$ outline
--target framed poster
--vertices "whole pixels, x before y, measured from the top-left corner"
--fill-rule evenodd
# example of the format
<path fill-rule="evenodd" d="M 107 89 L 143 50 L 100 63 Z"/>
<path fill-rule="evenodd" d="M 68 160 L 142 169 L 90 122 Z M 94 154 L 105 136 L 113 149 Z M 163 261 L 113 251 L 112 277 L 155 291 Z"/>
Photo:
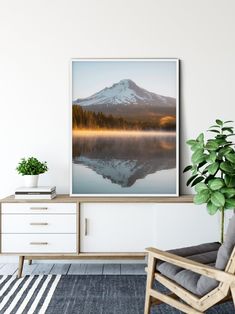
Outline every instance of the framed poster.
<path fill-rule="evenodd" d="M 72 59 L 71 64 L 71 100 L 70 104 L 71 110 L 71 196 L 178 196 L 179 106 L 179 59 Z"/>

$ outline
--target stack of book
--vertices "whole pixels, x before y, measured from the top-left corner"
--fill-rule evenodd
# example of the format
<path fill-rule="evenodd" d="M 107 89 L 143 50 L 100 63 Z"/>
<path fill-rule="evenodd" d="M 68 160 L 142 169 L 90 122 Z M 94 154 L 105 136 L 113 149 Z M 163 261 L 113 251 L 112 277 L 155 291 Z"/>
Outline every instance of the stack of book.
<path fill-rule="evenodd" d="M 56 188 L 55 186 L 49 187 L 51 186 L 46 186 L 42 187 L 36 187 L 32 188 L 24 187 L 20 187 L 15 190 L 15 199 L 24 199 L 43 200 L 48 200 L 52 199 L 56 197 Z"/>

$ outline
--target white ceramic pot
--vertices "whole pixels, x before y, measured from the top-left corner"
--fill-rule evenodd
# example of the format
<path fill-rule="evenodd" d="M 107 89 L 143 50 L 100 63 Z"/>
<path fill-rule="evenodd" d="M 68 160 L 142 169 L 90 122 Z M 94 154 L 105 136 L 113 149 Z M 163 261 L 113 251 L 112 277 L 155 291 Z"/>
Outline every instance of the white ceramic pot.
<path fill-rule="evenodd" d="M 38 181 L 39 175 L 24 175 L 25 187 L 37 187 L 38 185 Z"/>

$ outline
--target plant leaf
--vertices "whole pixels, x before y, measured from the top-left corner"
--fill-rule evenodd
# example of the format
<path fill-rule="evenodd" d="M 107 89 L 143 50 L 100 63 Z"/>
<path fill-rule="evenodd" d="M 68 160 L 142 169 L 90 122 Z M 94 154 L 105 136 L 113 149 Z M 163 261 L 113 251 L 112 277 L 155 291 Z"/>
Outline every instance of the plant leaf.
<path fill-rule="evenodd" d="M 205 160 L 205 155 L 203 154 L 204 150 L 202 149 L 198 149 L 192 154 L 192 158 L 191 159 L 193 164 L 197 164 L 200 163 Z"/>
<path fill-rule="evenodd" d="M 205 178 L 201 176 L 197 178 L 192 182 L 191 187 L 192 185 L 192 187 L 196 185 L 198 183 L 204 180 Z"/>
<path fill-rule="evenodd" d="M 215 162 L 216 158 L 216 152 L 215 151 L 211 151 L 209 155 L 207 156 L 206 160 L 207 162 L 211 162 L 211 163 Z"/>
<path fill-rule="evenodd" d="M 216 139 L 224 139 L 228 136 L 230 135 L 222 134 L 218 134 L 217 136 L 216 134 Z"/>
<path fill-rule="evenodd" d="M 217 171 L 219 167 L 219 163 L 217 162 L 215 162 L 209 166 L 208 166 L 207 170 L 208 168 L 208 173 L 212 175 L 214 175 Z"/>
<path fill-rule="evenodd" d="M 212 130 L 208 129 L 210 130 L 206 130 L 210 132 L 219 133 L 219 134 L 221 133 L 217 130 L 211 129 Z"/>
<path fill-rule="evenodd" d="M 195 164 L 193 167 L 192 165 L 191 174 L 194 175 L 198 174 L 197 166 Z"/>
<path fill-rule="evenodd" d="M 201 146 L 204 146 L 199 143 L 197 141 L 196 144 L 192 145 L 191 148 L 192 151 L 195 151 L 204 147 Z"/>
<path fill-rule="evenodd" d="M 233 123 L 235 121 L 229 120 L 228 120 L 224 122 L 224 124 L 229 123 Z"/>
<path fill-rule="evenodd" d="M 187 140 L 186 143 L 191 146 L 192 145 L 196 144 L 197 143 L 196 140 L 190 139 L 191 140 Z"/>
<path fill-rule="evenodd" d="M 225 138 L 217 138 L 214 140 L 213 141 L 218 144 L 218 146 L 227 144 L 228 143 Z"/>
<path fill-rule="evenodd" d="M 215 141 L 217 140 L 208 140 L 207 144 L 206 144 L 205 148 L 210 151 L 210 150 L 214 151 L 218 149 L 219 148 L 219 144 Z"/>
<path fill-rule="evenodd" d="M 205 169 L 202 171 L 202 175 L 206 174 L 208 171 L 209 170 Z"/>
<path fill-rule="evenodd" d="M 227 162 L 222 162 L 220 165 L 220 169 L 226 173 L 231 174 L 235 172 L 235 169 L 231 166 L 230 162 L 225 161 Z"/>
<path fill-rule="evenodd" d="M 221 126 L 223 125 L 223 123 L 220 119 L 216 119 L 216 123 Z"/>
<path fill-rule="evenodd" d="M 227 195 L 228 197 L 229 198 L 233 196 L 235 196 L 235 188 L 232 188 L 224 187 L 219 191 L 222 193 Z"/>
<path fill-rule="evenodd" d="M 234 134 L 230 134 L 225 137 L 227 137 L 234 136 L 235 134 L 233 133 Z"/>
<path fill-rule="evenodd" d="M 228 175 L 226 174 L 224 178 L 224 179 L 226 186 L 231 188 L 235 187 L 235 177 L 233 176 Z"/>
<path fill-rule="evenodd" d="M 210 196 L 210 194 L 208 190 L 204 190 L 199 193 L 195 195 L 193 200 L 195 204 L 199 205 L 207 202 Z"/>
<path fill-rule="evenodd" d="M 219 207 L 223 207 L 225 203 L 225 199 L 224 195 L 220 192 L 218 191 L 216 191 L 212 193 L 211 197 L 211 201 L 215 206 Z"/>
<path fill-rule="evenodd" d="M 202 133 L 200 133 L 196 140 L 199 142 L 203 142 L 204 140 L 204 134 Z"/>
<path fill-rule="evenodd" d="M 183 173 L 184 173 L 192 169 L 192 165 L 189 165 L 185 167 L 183 171 Z"/>
<path fill-rule="evenodd" d="M 225 204 L 225 208 L 228 209 L 235 208 L 235 198 L 228 198 L 230 199 L 226 199 Z"/>
<path fill-rule="evenodd" d="M 202 182 L 198 183 L 195 185 L 195 190 L 198 194 L 199 193 L 204 190 L 208 190 L 208 188 L 206 184 Z"/>
<path fill-rule="evenodd" d="M 217 178 L 215 179 L 213 179 L 208 182 L 208 185 L 211 190 L 214 191 L 221 189 L 224 185 L 224 183 L 223 179 Z"/>
<path fill-rule="evenodd" d="M 227 160 L 233 163 L 235 163 L 235 153 L 230 153 L 225 156 Z"/>
<path fill-rule="evenodd" d="M 205 180 L 205 184 L 206 184 L 212 179 L 214 179 L 214 176 L 212 175 L 208 175 L 208 176 Z"/>
<path fill-rule="evenodd" d="M 208 128 L 220 128 L 220 126 L 218 125 L 213 125 Z"/>
<path fill-rule="evenodd" d="M 214 205 L 210 200 L 207 204 L 207 210 L 210 215 L 213 215 L 218 211 L 218 207 Z"/>
<path fill-rule="evenodd" d="M 222 131 L 227 131 L 231 134 L 233 134 L 233 128 L 231 127 L 224 127 L 223 126 Z"/>
<path fill-rule="evenodd" d="M 231 153 L 232 151 L 233 153 L 233 149 L 230 147 L 222 147 L 224 148 L 220 148 L 218 152 L 221 157 L 222 155 L 222 157 L 227 155 Z"/>
<path fill-rule="evenodd" d="M 188 187 L 190 184 L 198 175 L 197 174 L 192 176 L 191 176 L 188 180 L 186 184 Z"/>
<path fill-rule="evenodd" d="M 205 160 L 204 161 L 198 164 L 197 169 L 198 170 L 199 169 L 207 163 Z"/>

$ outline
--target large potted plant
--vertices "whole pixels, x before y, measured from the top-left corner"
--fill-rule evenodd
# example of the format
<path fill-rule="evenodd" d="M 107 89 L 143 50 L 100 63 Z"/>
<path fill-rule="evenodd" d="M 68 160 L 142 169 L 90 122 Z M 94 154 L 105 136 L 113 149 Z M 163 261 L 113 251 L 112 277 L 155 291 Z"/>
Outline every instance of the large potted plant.
<path fill-rule="evenodd" d="M 217 119 L 215 124 L 210 127 L 208 131 L 213 133 L 214 137 L 205 140 L 203 132 L 195 139 L 188 140 L 187 143 L 191 148 L 192 152 L 191 160 L 192 164 L 188 166 L 184 169 L 184 172 L 191 171 L 191 176 L 187 182 L 187 186 L 191 186 L 195 188 L 196 193 L 194 197 L 194 203 L 197 204 L 207 203 L 207 210 L 210 215 L 214 215 L 219 210 L 221 214 L 221 243 L 223 243 L 224 237 L 224 213 L 226 209 L 235 209 L 235 155 L 234 144 L 230 138 L 235 135 L 233 130 L 234 128 L 229 124 L 234 121 L 222 121 Z"/>
<path fill-rule="evenodd" d="M 37 187 L 38 183 L 39 174 L 45 173 L 48 169 L 47 164 L 47 162 L 40 162 L 37 158 L 33 157 L 27 158 L 29 159 L 22 158 L 18 165 L 16 169 L 18 172 L 20 174 L 24 176 L 25 184 L 26 187 Z"/>

